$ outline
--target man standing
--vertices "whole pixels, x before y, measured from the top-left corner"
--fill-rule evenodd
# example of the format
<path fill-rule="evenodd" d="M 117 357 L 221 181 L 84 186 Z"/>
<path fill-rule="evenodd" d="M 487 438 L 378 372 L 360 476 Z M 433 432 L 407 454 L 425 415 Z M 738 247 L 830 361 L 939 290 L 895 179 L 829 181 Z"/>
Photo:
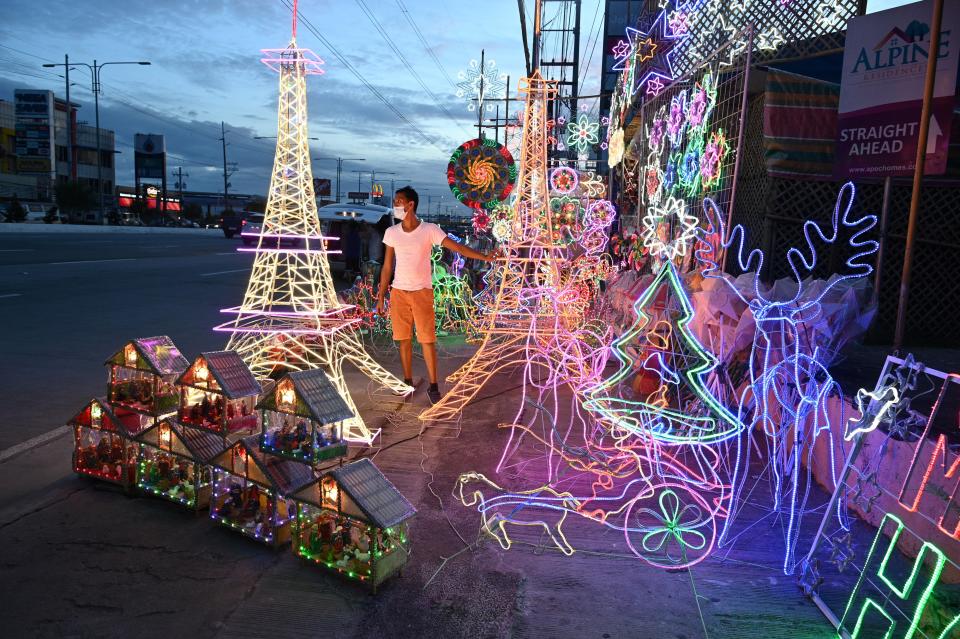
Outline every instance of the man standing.
<path fill-rule="evenodd" d="M 438 225 L 421 221 L 417 218 L 418 193 L 408 185 L 396 191 L 393 205 L 394 216 L 401 222 L 385 230 L 383 241 L 386 248 L 377 301 L 377 312 L 382 314 L 387 289 L 393 278 L 390 309 L 394 339 L 398 343 L 405 382 L 412 386 L 412 334 L 415 325 L 418 340 L 421 344 L 430 382 L 428 393 L 431 404 L 441 399 L 438 385 L 434 301 L 432 282 L 431 253 L 434 246 L 440 245 L 465 257 L 490 262 L 492 257 L 474 250 L 449 238 Z M 394 258 L 396 258 L 396 267 L 394 276 Z"/>

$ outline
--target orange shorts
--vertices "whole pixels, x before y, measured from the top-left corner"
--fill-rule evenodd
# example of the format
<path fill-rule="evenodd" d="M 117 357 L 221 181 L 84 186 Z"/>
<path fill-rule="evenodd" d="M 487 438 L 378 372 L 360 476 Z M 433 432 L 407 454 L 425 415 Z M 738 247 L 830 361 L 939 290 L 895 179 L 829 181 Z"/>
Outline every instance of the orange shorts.
<path fill-rule="evenodd" d="M 434 299 L 433 288 L 426 288 L 414 291 L 406 291 L 392 287 L 390 301 L 390 315 L 392 324 L 394 341 L 412 340 L 414 324 L 416 328 L 417 340 L 422 344 L 436 342 Z"/>

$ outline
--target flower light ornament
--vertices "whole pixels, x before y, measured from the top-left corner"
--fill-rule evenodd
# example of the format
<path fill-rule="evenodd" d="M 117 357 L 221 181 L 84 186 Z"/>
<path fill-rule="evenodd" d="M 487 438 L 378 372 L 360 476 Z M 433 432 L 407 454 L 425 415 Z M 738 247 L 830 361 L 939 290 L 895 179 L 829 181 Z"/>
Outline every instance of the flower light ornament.
<path fill-rule="evenodd" d="M 689 561 L 688 551 L 703 551 L 707 545 L 707 537 L 699 530 L 706 525 L 712 525 L 713 517 L 704 517 L 705 511 L 695 502 L 681 505 L 680 499 L 674 489 L 669 487 L 661 490 L 658 497 L 658 509 L 644 508 L 635 511 L 638 516 L 646 515 L 655 524 L 638 526 L 643 534 L 642 543 L 643 553 L 633 551 L 644 558 L 654 555 L 663 557 L 661 565 L 666 568 Z M 628 545 L 632 546 L 629 533 L 626 537 Z"/>
<path fill-rule="evenodd" d="M 678 146 L 682 141 L 687 123 L 686 113 L 687 93 L 685 90 L 672 97 L 666 126 L 670 141 L 674 146 Z"/>
<path fill-rule="evenodd" d="M 491 234 L 495 241 L 501 244 L 509 242 L 512 236 L 512 222 L 508 219 L 501 218 L 494 221 L 491 230 Z"/>
<path fill-rule="evenodd" d="M 572 120 L 567 126 L 567 133 L 566 140 L 567 144 L 571 149 L 575 149 L 579 153 L 585 153 L 594 145 L 599 144 L 599 130 L 600 126 L 598 122 L 592 120 L 587 113 L 580 113 L 576 120 Z"/>
<path fill-rule="evenodd" d="M 550 175 L 550 185 L 552 190 L 561 195 L 568 195 L 574 192 L 578 188 L 579 182 L 579 176 L 576 170 L 569 167 L 558 167 L 553 170 Z"/>
<path fill-rule="evenodd" d="M 685 255 L 697 232 L 698 224 L 697 218 L 687 214 L 687 206 L 684 200 L 671 196 L 666 200 L 662 206 L 652 206 L 648 208 L 648 213 L 642 218 L 643 234 L 643 244 L 652 256 L 668 261 Z"/>
<path fill-rule="evenodd" d="M 722 163 L 729 149 L 726 139 L 722 130 L 711 132 L 710 140 L 705 145 L 700 161 L 700 166 L 701 184 L 705 190 L 709 190 L 718 183 L 721 175 L 721 171 Z"/>
<path fill-rule="evenodd" d="M 678 175 L 680 184 L 690 190 L 695 190 L 700 177 L 700 154 L 696 147 L 684 153 L 678 165 Z"/>
<path fill-rule="evenodd" d="M 619 128 L 612 133 L 608 150 L 608 164 L 611 168 L 616 166 L 622 161 L 625 151 L 625 146 L 624 133 L 623 129 Z"/>

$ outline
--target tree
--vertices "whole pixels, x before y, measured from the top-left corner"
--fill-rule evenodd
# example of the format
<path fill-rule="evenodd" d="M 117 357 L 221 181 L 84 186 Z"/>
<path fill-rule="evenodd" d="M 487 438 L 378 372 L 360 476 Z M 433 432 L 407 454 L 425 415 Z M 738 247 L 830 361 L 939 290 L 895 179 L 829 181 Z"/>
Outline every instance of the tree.
<path fill-rule="evenodd" d="M 183 211 L 183 216 L 190 220 L 199 221 L 203 218 L 203 209 L 199 204 L 195 203 L 191 203 L 186 206 Z"/>
<path fill-rule="evenodd" d="M 6 222 L 23 222 L 26 218 L 26 210 L 22 205 L 16 195 L 14 195 L 7 209 L 6 216 Z"/>
<path fill-rule="evenodd" d="M 666 261 L 654 280 L 634 304 L 638 319 L 625 334 L 613 343 L 611 350 L 621 363 L 620 369 L 593 389 L 585 405 L 607 422 L 667 444 L 698 443 L 717 443 L 740 432 L 745 426 L 709 390 L 708 381 L 718 362 L 699 342 L 688 326 L 695 314 L 672 262 Z M 623 387 L 636 376 L 653 381 L 653 387 L 643 388 L 643 384 L 633 384 L 634 395 Z"/>
<path fill-rule="evenodd" d="M 96 208 L 97 204 L 97 200 L 93 191 L 79 182 L 73 181 L 59 182 L 55 188 L 55 195 L 57 203 L 61 211 L 65 213 L 73 220 L 77 215 Z"/>
<path fill-rule="evenodd" d="M 258 197 L 253 197 L 249 202 L 245 208 L 250 211 L 264 213 L 266 208 L 266 199 Z"/>

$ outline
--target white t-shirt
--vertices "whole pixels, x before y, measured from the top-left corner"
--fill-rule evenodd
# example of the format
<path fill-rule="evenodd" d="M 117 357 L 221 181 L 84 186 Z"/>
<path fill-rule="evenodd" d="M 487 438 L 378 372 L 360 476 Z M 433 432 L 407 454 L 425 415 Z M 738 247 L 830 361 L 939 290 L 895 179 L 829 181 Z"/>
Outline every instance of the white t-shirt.
<path fill-rule="evenodd" d="M 434 246 L 440 245 L 447 236 L 438 225 L 421 221 L 419 226 L 411 232 L 405 232 L 400 224 L 393 225 L 385 231 L 383 241 L 385 245 L 393 247 L 396 257 L 396 265 L 392 287 L 406 291 L 415 291 L 432 287 L 431 252 Z"/>

